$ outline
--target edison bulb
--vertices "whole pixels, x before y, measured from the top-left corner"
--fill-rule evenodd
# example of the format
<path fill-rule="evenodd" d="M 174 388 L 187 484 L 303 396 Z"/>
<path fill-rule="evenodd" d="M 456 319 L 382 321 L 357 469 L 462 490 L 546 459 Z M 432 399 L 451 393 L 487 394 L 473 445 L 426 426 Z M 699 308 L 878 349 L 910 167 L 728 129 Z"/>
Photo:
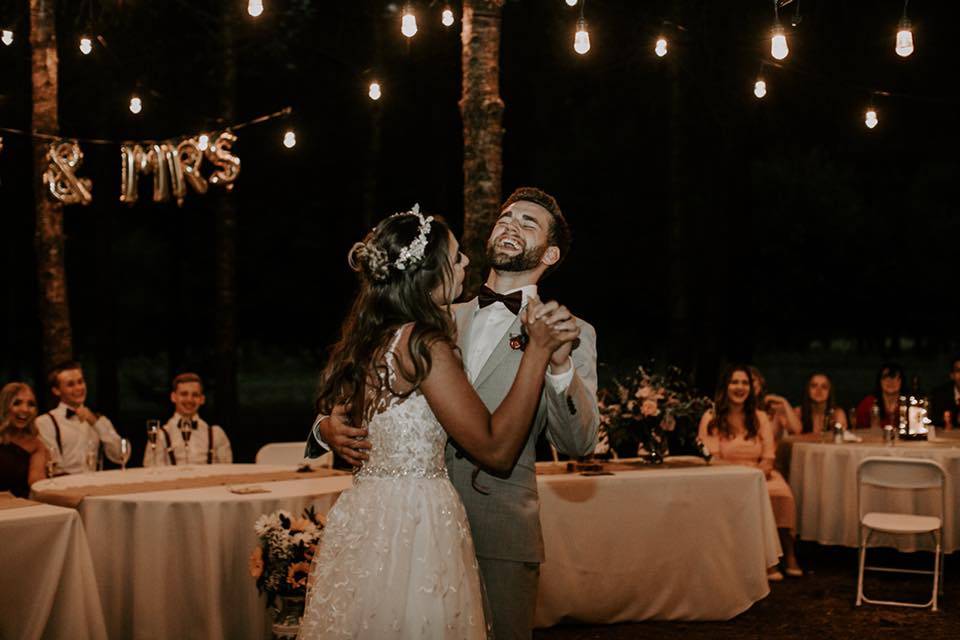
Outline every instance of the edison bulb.
<path fill-rule="evenodd" d="M 130 111 L 134 114 L 139 114 L 142 110 L 142 103 L 140 98 L 136 96 L 132 96 L 130 100 L 129 107 Z"/>
<path fill-rule="evenodd" d="M 578 29 L 575 35 L 574 46 L 575 52 L 581 55 L 586 54 L 590 49 L 590 43 L 589 34 L 586 28 L 585 21 L 581 20 L 578 24 Z"/>
<path fill-rule="evenodd" d="M 0 40 L 4 45 L 8 46 L 12 45 L 14 40 L 14 36 L 12 31 L 7 29 L 2 30 L 2 35 L 0 35 Z"/>
<path fill-rule="evenodd" d="M 283 145 L 287 148 L 293 148 L 296 144 L 296 137 L 295 133 L 291 130 L 287 130 L 284 135 L 283 141 Z"/>
<path fill-rule="evenodd" d="M 79 50 L 85 55 L 91 54 L 92 49 L 92 40 L 88 37 L 84 36 L 80 38 Z"/>
<path fill-rule="evenodd" d="M 198 142 L 197 146 L 199 150 L 204 151 L 208 148 L 209 144 L 209 136 L 206 134 L 201 134 L 198 138 Z"/>
<path fill-rule="evenodd" d="M 776 25 L 773 31 L 771 39 L 771 56 L 778 60 L 783 60 L 789 55 L 789 49 L 786 37 L 782 26 Z"/>
<path fill-rule="evenodd" d="M 407 6 L 404 11 L 402 18 L 401 30 L 402 34 L 408 38 L 414 37 L 418 30 L 415 16 L 409 6 Z"/>
<path fill-rule="evenodd" d="M 249 0 L 247 8 L 248 14 L 253 17 L 257 17 L 261 15 L 264 9 L 262 0 Z"/>
<path fill-rule="evenodd" d="M 664 57 L 667 53 L 667 40 L 661 37 L 656 41 L 655 50 L 655 54 L 659 57 Z"/>
<path fill-rule="evenodd" d="M 767 93 L 767 89 L 765 81 L 759 78 L 755 83 L 754 90 L 754 95 L 758 98 L 763 98 Z"/>
<path fill-rule="evenodd" d="M 368 94 L 370 98 L 375 101 L 380 99 L 381 95 L 381 88 L 378 82 L 375 81 L 370 83 Z"/>
<path fill-rule="evenodd" d="M 448 7 L 444 8 L 442 15 L 442 24 L 447 27 L 453 25 L 454 21 L 454 16 L 452 10 Z"/>
<path fill-rule="evenodd" d="M 865 116 L 865 125 L 870 129 L 872 129 L 878 125 L 878 119 L 876 111 L 871 108 L 866 111 Z"/>
<path fill-rule="evenodd" d="M 910 20 L 902 19 L 899 25 L 896 37 L 896 43 L 895 50 L 896 54 L 902 57 L 908 57 L 913 53 L 914 49 L 913 37 Z"/>
<path fill-rule="evenodd" d="M 567 5 L 571 7 L 573 7 L 577 5 L 578 0 L 565 0 Z"/>

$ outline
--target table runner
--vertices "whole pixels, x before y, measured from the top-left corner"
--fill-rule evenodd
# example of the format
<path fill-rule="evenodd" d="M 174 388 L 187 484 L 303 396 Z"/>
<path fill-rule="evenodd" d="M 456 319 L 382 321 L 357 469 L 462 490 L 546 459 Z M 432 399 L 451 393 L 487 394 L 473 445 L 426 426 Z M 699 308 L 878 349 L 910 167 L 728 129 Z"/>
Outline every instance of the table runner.
<path fill-rule="evenodd" d="M 16 497 L 11 494 L 4 493 L 0 495 L 0 510 L 20 508 L 32 506 L 37 506 L 43 503 Z"/>
<path fill-rule="evenodd" d="M 75 508 L 87 497 L 118 495 L 219 486 L 235 484 L 252 484 L 260 482 L 312 479 L 331 476 L 348 475 L 348 472 L 331 469 L 316 469 L 309 471 L 271 471 L 249 474 L 227 474 L 211 476 L 150 481 L 122 484 L 80 486 L 66 489 L 34 491 L 34 497 L 46 503 Z"/>

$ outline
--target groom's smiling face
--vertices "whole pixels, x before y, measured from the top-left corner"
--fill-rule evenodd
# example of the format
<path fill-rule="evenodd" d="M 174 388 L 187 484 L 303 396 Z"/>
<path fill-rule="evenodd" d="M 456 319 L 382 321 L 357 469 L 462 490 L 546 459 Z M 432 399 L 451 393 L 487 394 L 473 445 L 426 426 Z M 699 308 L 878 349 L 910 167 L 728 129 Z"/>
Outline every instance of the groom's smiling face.
<path fill-rule="evenodd" d="M 551 215 L 545 208 L 535 203 L 521 200 L 513 203 L 502 211 L 491 233 L 487 247 L 487 255 L 491 265 L 501 271 L 530 271 L 543 263 L 545 267 L 559 259 L 559 250 L 553 246 L 548 246 L 549 229 L 552 222 Z"/>

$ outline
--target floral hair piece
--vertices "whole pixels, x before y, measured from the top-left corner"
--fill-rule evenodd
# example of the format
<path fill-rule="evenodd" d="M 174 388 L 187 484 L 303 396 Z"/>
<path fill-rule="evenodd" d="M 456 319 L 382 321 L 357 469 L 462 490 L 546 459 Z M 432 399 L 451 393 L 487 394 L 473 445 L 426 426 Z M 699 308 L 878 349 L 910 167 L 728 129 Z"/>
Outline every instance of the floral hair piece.
<path fill-rule="evenodd" d="M 430 232 L 433 216 L 424 217 L 419 210 L 419 205 L 417 202 L 410 211 L 398 213 L 391 217 L 414 215 L 419 219 L 418 235 L 408 246 L 401 249 L 400 254 L 393 264 L 396 269 L 403 271 L 409 266 L 414 266 L 422 260 L 427 243 L 427 238 Z"/>
<path fill-rule="evenodd" d="M 419 210 L 419 205 L 415 204 L 411 210 L 394 214 L 390 217 L 407 216 L 415 216 L 419 219 L 418 236 L 407 246 L 402 248 L 397 258 L 391 264 L 387 252 L 373 242 L 358 242 L 354 244 L 348 255 L 348 261 L 353 270 L 359 270 L 362 263 L 365 267 L 373 281 L 382 282 L 388 279 L 391 266 L 400 271 L 404 271 L 409 267 L 414 267 L 422 261 L 431 229 L 432 216 L 424 217 Z"/>

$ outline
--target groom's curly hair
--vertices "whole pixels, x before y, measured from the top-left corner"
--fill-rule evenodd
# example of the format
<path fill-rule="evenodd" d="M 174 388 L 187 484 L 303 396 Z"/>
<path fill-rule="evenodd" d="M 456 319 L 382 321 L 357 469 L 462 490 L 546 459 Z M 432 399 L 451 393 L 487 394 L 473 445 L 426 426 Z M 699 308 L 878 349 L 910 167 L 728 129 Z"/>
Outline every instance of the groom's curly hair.
<path fill-rule="evenodd" d="M 513 191 L 500 208 L 501 212 L 513 203 L 520 201 L 532 202 L 544 208 L 551 216 L 551 222 L 548 232 L 548 245 L 558 247 L 560 254 L 560 259 L 546 271 L 545 275 L 556 269 L 566 258 L 572 243 L 572 235 L 569 225 L 560 208 L 555 198 L 539 188 L 533 187 L 519 187 Z"/>

